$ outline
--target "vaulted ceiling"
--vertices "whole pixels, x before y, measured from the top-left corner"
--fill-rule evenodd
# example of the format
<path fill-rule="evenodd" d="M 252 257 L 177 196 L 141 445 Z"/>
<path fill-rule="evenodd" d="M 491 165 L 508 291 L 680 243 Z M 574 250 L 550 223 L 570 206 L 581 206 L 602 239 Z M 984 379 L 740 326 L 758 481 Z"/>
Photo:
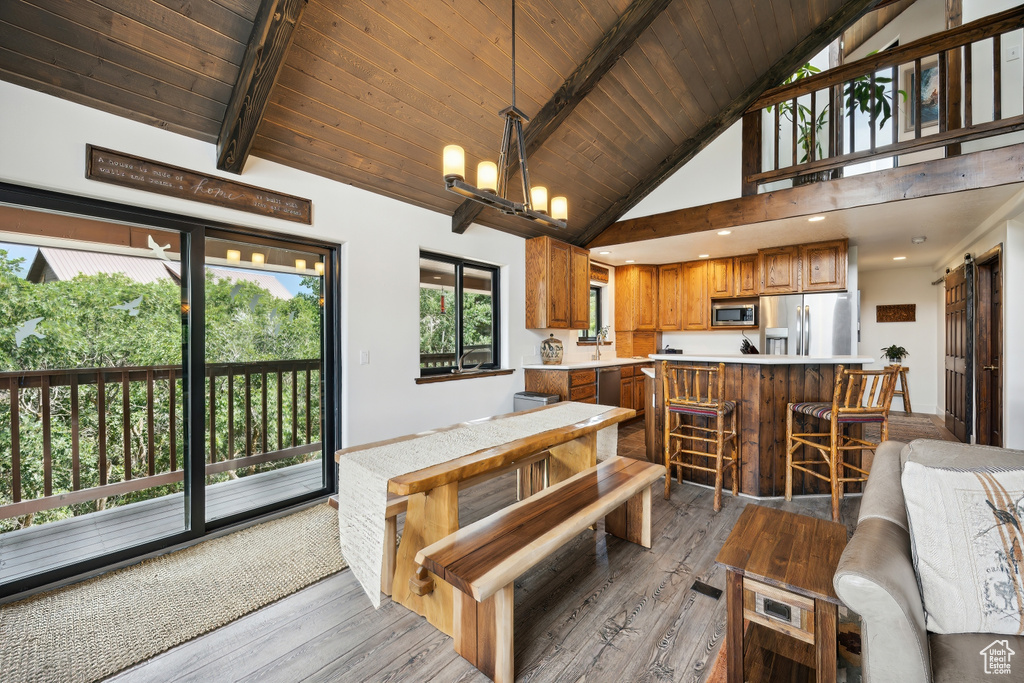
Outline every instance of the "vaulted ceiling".
<path fill-rule="evenodd" d="M 457 217 L 519 235 L 553 234 L 583 244 L 607 227 L 735 120 L 759 93 L 779 81 L 879 0 L 519 0 L 517 7 L 517 106 L 536 120 L 527 129 L 531 180 L 569 197 L 569 228 L 564 234 L 486 208 L 478 215 L 442 185 L 439 154 L 446 143 L 464 146 L 471 181 L 477 160 L 496 158 L 503 124 L 496 112 L 509 104 L 511 55 L 510 1 L 506 0 L 261 0 L 5 0 L 0 3 L 0 75 L 2 79 L 210 142 L 223 141 L 233 119 L 250 116 L 240 160 L 245 152 Z M 277 34 L 269 26 L 291 11 L 292 24 Z"/>

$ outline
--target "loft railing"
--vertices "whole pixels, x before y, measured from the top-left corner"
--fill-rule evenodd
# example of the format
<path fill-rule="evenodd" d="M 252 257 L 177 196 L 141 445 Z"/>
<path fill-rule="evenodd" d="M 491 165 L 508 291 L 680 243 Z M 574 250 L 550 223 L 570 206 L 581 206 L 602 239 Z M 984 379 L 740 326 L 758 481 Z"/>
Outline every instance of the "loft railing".
<path fill-rule="evenodd" d="M 0 372 L 0 428 L 9 427 L 10 462 L 0 452 L 0 501 L 0 519 L 25 516 L 52 509 L 183 482 L 183 446 L 180 435 L 184 408 L 181 366 L 132 367 Z M 320 361 L 315 359 L 248 363 L 207 364 L 205 388 L 208 400 L 205 430 L 206 476 L 320 452 Z"/>
<path fill-rule="evenodd" d="M 1003 101 L 1008 94 L 1024 93 L 1024 81 L 1004 77 L 1003 46 L 1021 40 L 1008 34 L 1024 32 L 1024 7 L 1019 7 L 825 71 L 764 92 L 745 113 L 743 120 L 743 195 L 756 194 L 762 185 L 789 179 L 817 179 L 840 176 L 845 166 L 890 157 L 911 152 L 944 148 L 947 155 L 959 154 L 962 143 L 1024 130 L 1024 113 L 1004 118 Z M 925 73 L 938 76 L 937 120 L 923 131 L 922 115 L 925 107 L 919 86 Z M 868 119 L 867 140 L 858 139 L 857 120 Z M 886 107 L 892 116 L 887 139 L 882 138 Z M 987 64 L 976 63 L 976 56 L 991 53 Z M 855 95 L 863 96 L 863 110 Z"/>

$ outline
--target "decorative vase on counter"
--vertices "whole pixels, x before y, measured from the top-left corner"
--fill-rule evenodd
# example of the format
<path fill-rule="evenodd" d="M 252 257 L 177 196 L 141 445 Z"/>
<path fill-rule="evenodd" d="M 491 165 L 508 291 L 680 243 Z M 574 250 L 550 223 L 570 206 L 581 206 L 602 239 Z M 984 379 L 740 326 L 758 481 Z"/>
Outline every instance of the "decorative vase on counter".
<path fill-rule="evenodd" d="M 541 356 L 543 364 L 552 365 L 556 365 L 561 364 L 563 357 L 563 343 L 552 334 L 549 338 L 542 341 L 540 346 Z"/>

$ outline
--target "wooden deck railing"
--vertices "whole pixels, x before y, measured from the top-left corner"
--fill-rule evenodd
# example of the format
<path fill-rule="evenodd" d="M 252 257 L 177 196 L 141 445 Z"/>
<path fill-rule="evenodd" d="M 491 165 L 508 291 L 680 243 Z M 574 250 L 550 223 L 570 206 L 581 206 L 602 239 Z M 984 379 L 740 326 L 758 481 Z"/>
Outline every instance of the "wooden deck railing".
<path fill-rule="evenodd" d="M 1024 83 L 1004 78 L 1002 46 L 1008 33 L 1024 31 L 1024 7 L 1019 7 L 825 71 L 767 91 L 748 108 L 743 120 L 743 195 L 757 194 L 760 185 L 817 174 L 829 175 L 853 164 L 922 150 L 945 148 L 948 155 L 958 154 L 961 143 L 1024 130 L 1024 114 L 1003 117 L 1003 97 L 1011 90 L 1024 92 Z M 919 96 L 923 62 L 929 65 L 934 58 L 939 79 L 937 126 L 926 134 L 922 130 L 922 102 Z M 849 99 L 853 87 L 870 94 L 867 110 L 859 118 L 868 117 L 868 140 L 858 142 L 856 122 L 860 108 Z M 883 96 L 892 115 L 888 141 L 879 139 L 881 109 L 876 98 Z M 975 48 L 985 41 L 991 41 L 991 63 L 984 69 L 974 68 Z M 983 84 L 991 89 L 991 98 L 975 102 L 978 73 L 991 69 L 991 81 Z M 913 113 L 913 127 L 904 125 L 904 139 L 900 139 L 901 117 Z M 791 146 L 789 158 L 779 154 L 781 145 Z M 913 75 L 912 87 L 900 74 Z M 764 139 L 765 133 L 775 135 L 767 146 Z M 892 79 L 879 89 L 880 79 Z M 983 46 L 976 51 L 982 55 L 989 49 Z"/>
<path fill-rule="evenodd" d="M 8 465 L 10 477 L 0 477 L 2 500 L 11 501 L 0 505 L 0 520 L 176 483 L 183 481 L 181 434 L 183 405 L 181 366 L 66 369 L 0 373 L 0 413 L 8 413 L 0 426 L 10 428 L 10 461 L 0 452 L 0 476 Z M 207 476 L 320 451 L 320 361 L 315 360 L 207 364 L 205 390 L 208 396 L 206 434 Z M 96 460 L 91 462 L 82 457 L 85 440 Z M 120 458 L 121 472 L 113 469 L 113 460 Z M 25 487 L 26 476 L 37 485 Z M 58 476 L 65 485 L 54 485 Z M 66 464 L 65 472 L 54 469 Z"/>

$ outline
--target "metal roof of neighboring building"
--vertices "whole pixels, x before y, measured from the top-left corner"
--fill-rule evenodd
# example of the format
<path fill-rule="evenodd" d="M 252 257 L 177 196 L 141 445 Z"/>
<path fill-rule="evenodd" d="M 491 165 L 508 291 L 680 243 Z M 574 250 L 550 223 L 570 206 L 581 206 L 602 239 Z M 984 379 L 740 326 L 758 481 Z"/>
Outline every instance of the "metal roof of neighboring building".
<path fill-rule="evenodd" d="M 36 283 L 54 279 L 63 281 L 71 279 L 78 275 L 95 275 L 101 273 L 122 273 L 134 281 L 145 284 L 165 279 L 180 281 L 180 263 L 140 257 L 44 247 L 40 247 L 25 279 Z M 275 298 L 285 300 L 293 298 L 291 292 L 272 274 L 217 267 L 207 267 L 218 280 L 226 279 L 232 282 L 249 282 L 258 285 Z"/>

